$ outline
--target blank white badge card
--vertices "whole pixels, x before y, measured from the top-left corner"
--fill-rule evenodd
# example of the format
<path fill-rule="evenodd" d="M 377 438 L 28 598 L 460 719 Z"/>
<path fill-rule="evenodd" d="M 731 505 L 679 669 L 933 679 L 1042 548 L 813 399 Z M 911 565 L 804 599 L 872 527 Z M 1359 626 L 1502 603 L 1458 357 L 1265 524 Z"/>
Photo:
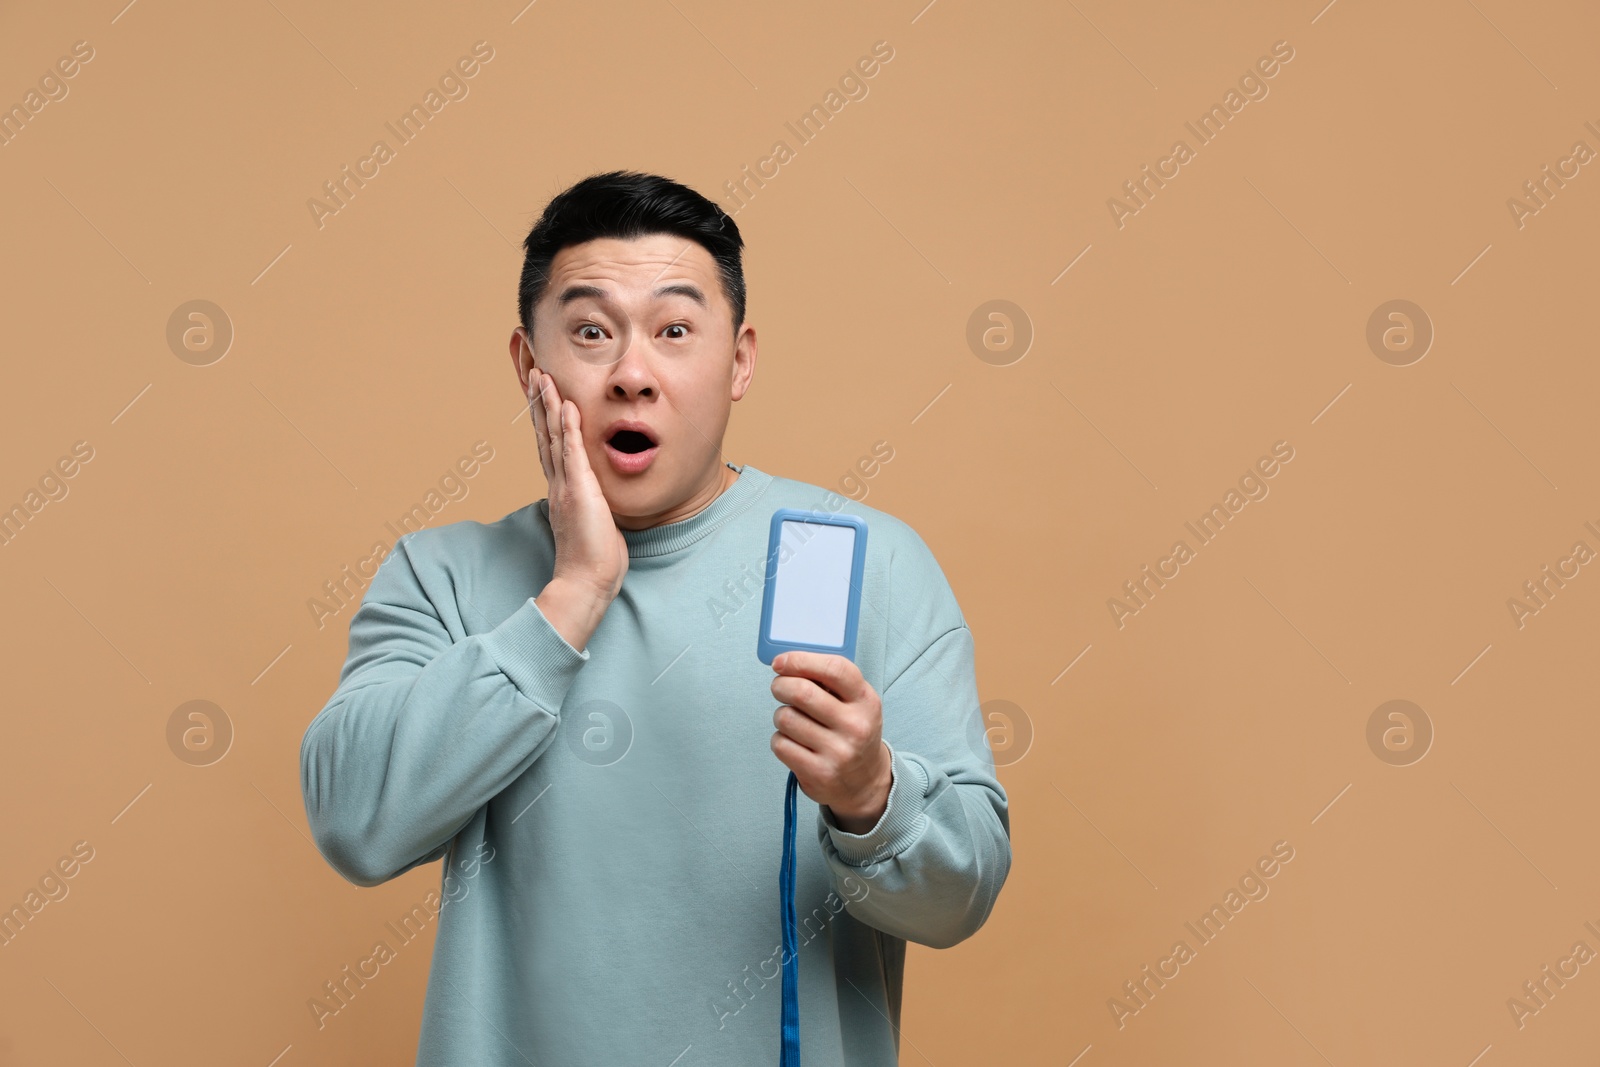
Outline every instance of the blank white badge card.
<path fill-rule="evenodd" d="M 841 647 L 844 643 L 851 588 L 850 584 L 857 532 L 854 527 L 784 520 L 781 542 L 788 550 L 787 559 L 781 550 L 775 579 L 770 634 L 773 641 Z"/>

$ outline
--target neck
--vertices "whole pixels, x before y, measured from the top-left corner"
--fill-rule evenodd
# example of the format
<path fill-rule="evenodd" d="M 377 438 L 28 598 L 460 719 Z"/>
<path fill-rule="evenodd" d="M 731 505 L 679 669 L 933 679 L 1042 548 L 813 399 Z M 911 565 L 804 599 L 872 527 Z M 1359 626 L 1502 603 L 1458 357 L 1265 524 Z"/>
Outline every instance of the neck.
<path fill-rule="evenodd" d="M 719 458 L 714 469 L 693 493 L 683 501 L 654 516 L 623 516 L 612 513 L 617 527 L 628 530 L 641 530 L 685 520 L 701 512 L 737 480 L 739 474 Z"/>

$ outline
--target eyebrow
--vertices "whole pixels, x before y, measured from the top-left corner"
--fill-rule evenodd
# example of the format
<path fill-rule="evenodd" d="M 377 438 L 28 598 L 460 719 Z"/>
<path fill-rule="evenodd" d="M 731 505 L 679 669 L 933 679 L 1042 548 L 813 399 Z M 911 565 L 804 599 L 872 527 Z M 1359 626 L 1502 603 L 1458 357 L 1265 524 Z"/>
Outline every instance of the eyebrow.
<path fill-rule="evenodd" d="M 708 302 L 703 292 L 698 286 L 688 283 L 674 283 L 656 288 L 652 295 L 657 298 L 672 295 L 684 296 L 696 302 L 704 308 L 709 308 Z M 589 298 L 604 300 L 609 299 L 609 294 L 603 289 L 597 286 L 586 284 L 574 284 L 564 289 L 560 295 L 558 303 L 563 306 L 580 299 Z"/>

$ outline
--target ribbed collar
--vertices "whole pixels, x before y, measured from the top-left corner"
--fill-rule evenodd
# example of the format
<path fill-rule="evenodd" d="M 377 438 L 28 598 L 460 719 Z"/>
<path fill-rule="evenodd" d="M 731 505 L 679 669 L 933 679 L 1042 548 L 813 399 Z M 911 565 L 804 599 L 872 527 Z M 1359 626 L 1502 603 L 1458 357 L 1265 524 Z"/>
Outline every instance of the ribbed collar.
<path fill-rule="evenodd" d="M 700 512 L 686 519 L 641 530 L 621 530 L 631 558 L 662 556 L 682 550 L 710 535 L 748 509 L 772 481 L 772 476 L 745 463 L 742 467 L 727 463 L 728 467 L 738 472 L 739 477 Z M 547 497 L 536 504 L 548 523 L 549 503 Z"/>

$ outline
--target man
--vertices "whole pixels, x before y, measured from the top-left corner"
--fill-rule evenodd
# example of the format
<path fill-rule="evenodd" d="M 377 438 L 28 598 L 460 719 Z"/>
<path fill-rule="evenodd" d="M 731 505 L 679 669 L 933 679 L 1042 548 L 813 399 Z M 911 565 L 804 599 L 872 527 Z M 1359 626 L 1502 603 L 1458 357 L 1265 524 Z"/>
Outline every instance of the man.
<path fill-rule="evenodd" d="M 382 563 L 350 625 L 350 652 L 333 696 L 307 729 L 301 749 L 303 796 L 318 849 L 348 881 L 370 887 L 443 857 L 443 896 L 420 1036 L 418 1064 L 654 1065 L 755 1065 L 777 1061 L 782 957 L 778 885 L 786 773 L 798 776 L 801 826 L 815 826 L 817 845 L 796 851 L 800 1033 L 806 1067 L 896 1064 L 905 941 L 946 948 L 972 935 L 988 917 L 1011 866 L 1008 808 L 983 731 L 974 678 L 972 637 L 939 565 L 914 530 L 889 515 L 807 484 L 727 462 L 720 451 L 732 404 L 747 393 L 756 367 L 756 331 L 746 320 L 741 237 L 732 219 L 700 194 L 662 177 L 615 171 L 586 179 L 554 198 L 528 236 L 510 355 L 530 407 L 549 496 L 491 523 L 463 522 L 403 535 Z M 783 506 L 860 515 L 869 528 L 856 659 L 790 651 L 765 667 L 755 653 L 770 515 Z M 795 409 L 782 432 L 815 437 L 816 417 Z"/>

